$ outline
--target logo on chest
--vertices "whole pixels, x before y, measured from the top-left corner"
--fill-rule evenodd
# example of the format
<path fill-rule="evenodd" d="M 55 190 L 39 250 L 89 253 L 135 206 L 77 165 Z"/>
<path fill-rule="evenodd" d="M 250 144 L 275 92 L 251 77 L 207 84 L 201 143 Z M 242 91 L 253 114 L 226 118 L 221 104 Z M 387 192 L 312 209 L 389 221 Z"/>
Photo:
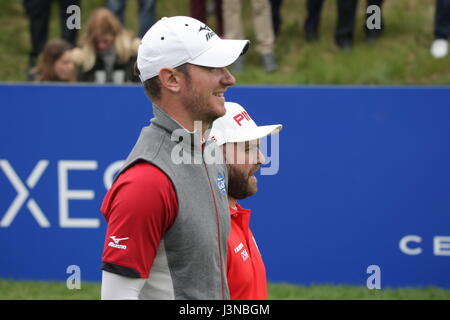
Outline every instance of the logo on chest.
<path fill-rule="evenodd" d="M 217 184 L 219 189 L 221 193 L 226 195 L 227 193 L 225 182 L 225 178 L 222 174 L 218 174 L 217 177 Z"/>
<path fill-rule="evenodd" d="M 241 241 L 238 246 L 234 248 L 234 252 L 237 253 L 241 252 L 240 253 L 243 260 L 244 261 L 246 261 L 249 257 L 249 255 L 246 249 L 243 249 L 244 247 L 243 243 Z"/>

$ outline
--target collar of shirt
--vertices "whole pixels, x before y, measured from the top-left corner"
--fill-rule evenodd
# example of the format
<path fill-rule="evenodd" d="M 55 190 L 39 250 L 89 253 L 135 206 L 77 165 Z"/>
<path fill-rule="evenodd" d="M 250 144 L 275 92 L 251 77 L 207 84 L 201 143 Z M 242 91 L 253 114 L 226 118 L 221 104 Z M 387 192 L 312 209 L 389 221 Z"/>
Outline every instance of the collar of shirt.
<path fill-rule="evenodd" d="M 251 209 L 246 209 L 242 207 L 236 202 L 236 204 L 235 202 L 236 208 L 230 206 L 230 212 L 231 216 L 236 215 L 248 214 L 248 216 L 251 212 Z"/>
<path fill-rule="evenodd" d="M 238 235 L 240 231 L 245 236 L 245 240 L 247 245 L 247 247 L 251 240 L 250 223 L 250 218 L 251 210 L 243 208 L 236 202 L 236 209 L 230 207 L 231 221 L 231 226 L 232 232 L 238 233 Z"/>

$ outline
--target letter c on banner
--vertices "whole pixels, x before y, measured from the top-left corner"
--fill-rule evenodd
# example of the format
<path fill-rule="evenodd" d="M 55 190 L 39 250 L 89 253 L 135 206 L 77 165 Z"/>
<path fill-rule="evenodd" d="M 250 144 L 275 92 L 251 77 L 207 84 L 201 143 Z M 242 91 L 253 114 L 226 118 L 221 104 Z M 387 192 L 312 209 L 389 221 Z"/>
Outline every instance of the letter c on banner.
<path fill-rule="evenodd" d="M 414 248 L 409 248 L 408 243 L 412 242 L 421 243 L 423 239 L 419 236 L 415 235 L 407 235 L 402 238 L 399 243 L 399 247 L 402 252 L 408 255 L 417 255 L 422 253 L 422 249 L 420 247 Z"/>

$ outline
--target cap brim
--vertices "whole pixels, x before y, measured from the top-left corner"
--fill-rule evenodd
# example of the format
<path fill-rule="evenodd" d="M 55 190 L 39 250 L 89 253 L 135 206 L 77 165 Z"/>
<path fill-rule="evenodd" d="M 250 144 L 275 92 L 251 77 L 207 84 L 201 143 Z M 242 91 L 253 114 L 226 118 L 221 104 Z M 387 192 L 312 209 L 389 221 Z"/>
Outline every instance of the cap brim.
<path fill-rule="evenodd" d="M 236 61 L 239 57 L 245 53 L 248 49 L 250 42 L 249 40 L 242 40 L 220 39 L 217 43 L 201 54 L 195 58 L 187 62 L 191 64 L 202 66 L 218 68 L 226 67 L 230 65 Z"/>
<path fill-rule="evenodd" d="M 281 124 L 277 124 L 275 125 L 259 126 L 244 136 L 243 135 L 238 137 L 226 137 L 226 141 L 223 143 L 232 143 L 239 142 L 250 141 L 262 138 L 266 136 L 275 134 L 282 130 L 283 126 Z"/>

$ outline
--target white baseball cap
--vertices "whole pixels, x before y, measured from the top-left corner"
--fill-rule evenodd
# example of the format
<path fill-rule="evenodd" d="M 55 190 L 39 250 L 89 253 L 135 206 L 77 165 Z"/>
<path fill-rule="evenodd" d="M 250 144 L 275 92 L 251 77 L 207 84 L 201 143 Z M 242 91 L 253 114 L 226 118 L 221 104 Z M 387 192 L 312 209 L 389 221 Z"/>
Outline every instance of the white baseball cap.
<path fill-rule="evenodd" d="M 186 63 L 202 66 L 220 68 L 230 65 L 242 54 L 246 52 L 250 42 L 247 40 L 239 40 L 221 39 L 205 24 L 191 17 L 183 16 L 176 16 L 172 17 L 165 17 L 156 22 L 146 33 L 142 39 L 138 51 L 137 60 L 137 64 L 142 82 L 158 75 L 161 69 L 167 67 L 174 68 Z"/>
<path fill-rule="evenodd" d="M 209 135 L 209 139 L 213 139 L 219 146 L 226 143 L 242 142 L 255 140 L 272 134 L 278 133 L 282 128 L 281 124 L 261 126 L 257 126 L 248 113 L 242 106 L 237 103 L 231 102 L 225 102 L 225 107 L 226 111 L 225 115 L 214 121 Z"/>

